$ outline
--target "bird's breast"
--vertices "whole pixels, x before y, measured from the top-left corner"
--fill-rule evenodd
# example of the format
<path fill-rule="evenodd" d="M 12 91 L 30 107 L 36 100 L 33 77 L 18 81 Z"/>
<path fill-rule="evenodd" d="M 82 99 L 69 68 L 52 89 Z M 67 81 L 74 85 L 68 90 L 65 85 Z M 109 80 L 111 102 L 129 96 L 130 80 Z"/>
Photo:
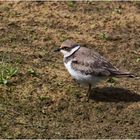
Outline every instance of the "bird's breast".
<path fill-rule="evenodd" d="M 65 66 L 68 71 L 72 77 L 81 83 L 85 83 L 85 84 L 89 83 L 93 84 L 97 82 L 98 82 L 98 78 L 96 77 L 91 76 L 93 75 L 87 75 L 83 73 L 82 73 L 79 71 L 74 70 L 72 67 L 72 60 L 71 60 L 66 63 L 64 63 Z"/>
<path fill-rule="evenodd" d="M 73 69 L 71 63 L 72 65 L 72 61 L 71 60 L 66 63 L 64 63 L 64 64 L 66 68 L 70 74 L 70 75 L 76 79 L 79 79 L 79 75 L 77 71 Z"/>

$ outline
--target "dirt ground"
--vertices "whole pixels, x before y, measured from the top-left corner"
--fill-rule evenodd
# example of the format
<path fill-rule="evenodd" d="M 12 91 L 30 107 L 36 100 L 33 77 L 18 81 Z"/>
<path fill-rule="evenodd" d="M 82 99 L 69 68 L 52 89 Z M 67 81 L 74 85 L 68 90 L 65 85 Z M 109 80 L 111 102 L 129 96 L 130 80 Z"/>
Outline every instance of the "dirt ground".
<path fill-rule="evenodd" d="M 0 138 L 84 138 L 140 138 L 140 80 L 130 79 L 126 78 L 100 83 L 93 91 L 92 96 L 89 102 L 85 101 L 85 96 L 87 88 L 80 85 L 73 81 L 63 65 L 62 56 L 53 52 L 53 49 L 57 48 L 66 39 L 73 39 L 81 45 L 91 48 L 93 48 L 103 55 L 116 66 L 121 69 L 130 71 L 140 76 L 140 2 L 71 2 L 0 2 L 0 62 L 18 68 L 18 73 L 8 81 L 7 85 L 0 84 Z"/>

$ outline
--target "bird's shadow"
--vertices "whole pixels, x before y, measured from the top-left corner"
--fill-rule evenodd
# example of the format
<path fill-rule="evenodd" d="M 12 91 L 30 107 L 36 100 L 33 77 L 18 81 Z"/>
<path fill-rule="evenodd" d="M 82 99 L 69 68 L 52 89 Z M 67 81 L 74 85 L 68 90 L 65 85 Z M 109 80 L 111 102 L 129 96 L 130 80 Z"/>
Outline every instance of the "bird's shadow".
<path fill-rule="evenodd" d="M 136 94 L 136 93 L 126 89 L 122 88 L 108 87 L 104 87 L 106 88 L 97 88 L 93 89 L 91 94 L 90 99 L 97 101 L 108 102 L 122 102 L 120 101 L 127 102 L 139 102 L 140 100 L 140 95 Z"/>

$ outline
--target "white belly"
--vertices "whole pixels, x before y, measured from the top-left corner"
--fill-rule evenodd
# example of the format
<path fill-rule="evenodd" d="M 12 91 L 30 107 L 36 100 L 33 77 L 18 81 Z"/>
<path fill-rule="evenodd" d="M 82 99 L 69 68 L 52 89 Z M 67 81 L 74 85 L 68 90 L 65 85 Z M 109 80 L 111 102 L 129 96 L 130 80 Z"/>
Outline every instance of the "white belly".
<path fill-rule="evenodd" d="M 100 81 L 101 80 L 97 77 L 96 77 L 89 75 L 85 75 L 78 71 L 75 71 L 71 66 L 71 61 L 70 61 L 66 63 L 64 63 L 64 64 L 66 68 L 72 77 L 78 81 L 78 82 L 86 84 L 90 84 L 94 85 Z"/>

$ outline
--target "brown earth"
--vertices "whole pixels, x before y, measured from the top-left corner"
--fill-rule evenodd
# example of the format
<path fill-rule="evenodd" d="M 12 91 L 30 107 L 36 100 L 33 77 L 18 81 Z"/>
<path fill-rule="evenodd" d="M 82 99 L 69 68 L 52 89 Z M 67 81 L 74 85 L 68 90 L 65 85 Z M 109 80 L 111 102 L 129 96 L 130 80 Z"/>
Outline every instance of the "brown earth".
<path fill-rule="evenodd" d="M 19 69 L 18 74 L 10 79 L 7 85 L 0 85 L 0 113 L 1 117 L 0 124 L 0 138 L 140 138 L 140 80 L 130 79 L 116 79 L 112 82 L 103 82 L 95 89 L 89 102 L 85 102 L 85 95 L 87 88 L 81 86 L 74 82 L 65 69 L 62 60 L 62 56 L 54 53 L 53 49 L 57 47 L 66 39 L 73 39 L 81 45 L 95 49 L 109 60 L 120 69 L 130 71 L 140 76 L 140 2 L 0 2 L 0 62 L 8 64 Z"/>

